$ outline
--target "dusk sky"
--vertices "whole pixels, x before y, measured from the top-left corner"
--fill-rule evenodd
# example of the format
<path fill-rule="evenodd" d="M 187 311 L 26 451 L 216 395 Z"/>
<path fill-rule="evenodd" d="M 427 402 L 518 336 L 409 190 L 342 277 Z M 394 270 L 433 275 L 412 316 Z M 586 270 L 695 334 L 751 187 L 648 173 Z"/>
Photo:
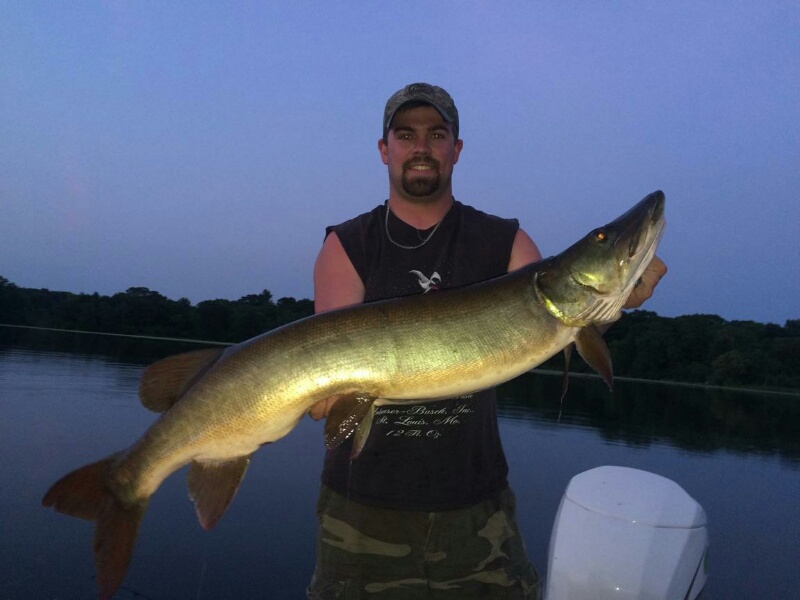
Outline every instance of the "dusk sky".
<path fill-rule="evenodd" d="M 558 253 L 593 228 L 607 222 L 657 188 L 666 192 L 667 228 L 659 252 L 670 271 L 646 307 L 665 317 L 699 313 L 781 324 L 800 315 L 800 3 L 795 1 L 561 2 L 165 2 L 157 1 L 55 2 L 0 0 L 0 275 L 21 287 L 110 295 L 140 285 L 174 299 L 235 299 L 267 289 L 276 297 L 312 298 L 312 266 L 326 227 L 381 204 L 388 194 L 387 174 L 377 151 L 384 101 L 403 85 L 422 80 L 447 88 L 459 108 L 464 149 L 453 177 L 457 199 L 498 215 L 517 218 L 546 255 Z"/>

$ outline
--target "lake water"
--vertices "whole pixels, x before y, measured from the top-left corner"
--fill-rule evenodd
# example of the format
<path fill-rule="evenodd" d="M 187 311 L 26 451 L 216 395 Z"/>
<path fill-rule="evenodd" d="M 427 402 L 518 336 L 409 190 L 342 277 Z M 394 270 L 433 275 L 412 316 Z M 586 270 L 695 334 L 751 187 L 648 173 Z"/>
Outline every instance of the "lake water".
<path fill-rule="evenodd" d="M 549 538 L 559 500 L 572 475 L 603 464 L 636 467 L 673 479 L 703 506 L 709 519 L 710 546 L 709 577 L 703 599 L 800 599 L 800 397 L 745 393 L 620 381 L 612 395 L 595 379 L 574 377 L 559 420 L 560 377 L 532 373 L 501 387 L 501 431 L 518 503 L 519 519 L 531 559 L 544 576 Z M 0 330 L 0 600 L 75 600 L 95 597 L 91 524 L 40 507 L 41 497 L 53 482 L 71 469 L 128 446 L 156 417 L 139 404 L 136 392 L 141 368 L 152 360 L 197 346 L 62 334 L 26 333 Z M 186 494 L 184 472 L 169 478 L 154 496 L 144 520 L 125 584 L 115 598 L 129 600 L 302 599 L 314 565 L 315 506 L 323 454 L 322 425 L 305 418 L 290 436 L 257 452 L 234 503 L 213 531 L 202 531 Z"/>

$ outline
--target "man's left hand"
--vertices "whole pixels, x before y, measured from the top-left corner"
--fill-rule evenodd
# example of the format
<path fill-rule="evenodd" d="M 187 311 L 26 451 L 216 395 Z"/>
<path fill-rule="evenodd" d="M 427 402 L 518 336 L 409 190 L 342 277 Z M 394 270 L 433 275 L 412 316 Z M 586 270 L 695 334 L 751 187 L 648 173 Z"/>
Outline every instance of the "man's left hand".
<path fill-rule="evenodd" d="M 631 309 L 640 307 L 645 301 L 651 297 L 655 288 L 661 279 L 667 273 L 667 268 L 664 262 L 655 255 L 642 274 L 639 282 L 633 290 L 623 308 Z"/>

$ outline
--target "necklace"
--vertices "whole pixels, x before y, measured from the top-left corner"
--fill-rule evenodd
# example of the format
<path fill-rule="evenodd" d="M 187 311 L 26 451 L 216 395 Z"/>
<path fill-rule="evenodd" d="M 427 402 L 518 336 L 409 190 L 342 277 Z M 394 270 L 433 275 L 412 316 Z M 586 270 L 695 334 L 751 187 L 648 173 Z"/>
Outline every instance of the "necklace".
<path fill-rule="evenodd" d="M 389 216 L 390 210 L 388 206 L 388 200 L 385 204 L 385 230 L 388 240 L 393 244 L 401 249 L 412 250 L 420 248 L 427 244 L 439 228 L 442 222 L 449 212 L 453 205 L 452 203 L 443 217 L 436 224 L 428 235 L 421 241 L 421 243 L 415 246 L 410 246 L 399 243 L 392 238 L 389 229 Z M 419 237 L 419 230 L 416 231 Z"/>

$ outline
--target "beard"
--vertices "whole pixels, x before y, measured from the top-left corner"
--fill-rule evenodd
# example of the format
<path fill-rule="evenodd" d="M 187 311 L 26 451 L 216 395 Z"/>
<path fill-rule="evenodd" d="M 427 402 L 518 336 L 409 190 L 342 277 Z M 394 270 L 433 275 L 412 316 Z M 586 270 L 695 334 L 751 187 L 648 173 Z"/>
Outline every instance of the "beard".
<path fill-rule="evenodd" d="M 411 198 L 422 200 L 428 197 L 434 196 L 441 186 L 441 177 L 438 160 L 430 159 L 424 160 L 414 159 L 404 164 L 401 185 L 404 192 Z M 411 168 L 415 165 L 421 164 L 431 167 L 432 171 L 425 172 L 426 176 L 411 176 L 411 174 L 418 173 Z"/>
<path fill-rule="evenodd" d="M 426 179 L 417 178 L 411 179 L 404 174 L 402 181 L 402 188 L 407 195 L 411 197 L 420 199 L 434 195 L 440 189 L 440 176 L 437 174 L 434 178 Z"/>

